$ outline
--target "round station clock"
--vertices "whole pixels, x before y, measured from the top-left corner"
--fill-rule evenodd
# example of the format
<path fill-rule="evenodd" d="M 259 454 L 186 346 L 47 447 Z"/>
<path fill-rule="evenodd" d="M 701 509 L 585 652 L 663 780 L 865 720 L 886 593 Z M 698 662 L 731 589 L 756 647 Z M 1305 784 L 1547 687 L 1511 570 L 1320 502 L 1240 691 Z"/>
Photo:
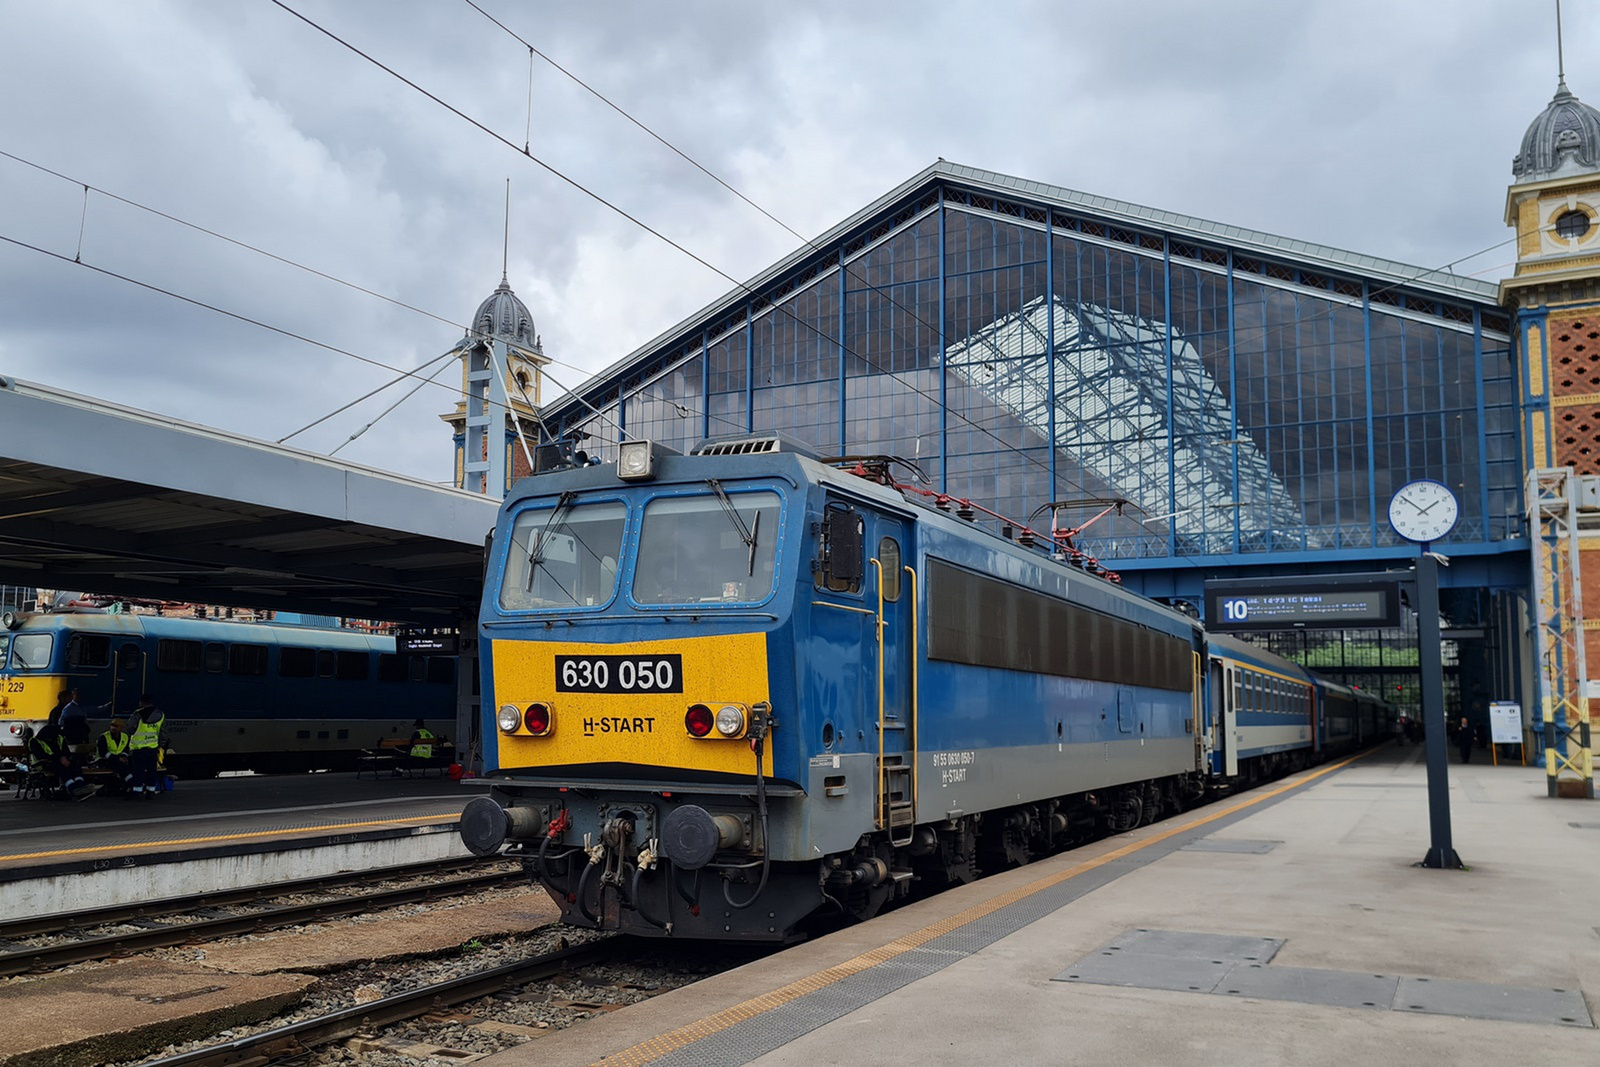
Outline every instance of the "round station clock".
<path fill-rule="evenodd" d="M 1388 518 L 1395 531 L 1409 541 L 1425 543 L 1440 540 L 1452 530 L 1459 516 L 1459 505 L 1454 493 L 1445 485 L 1436 481 L 1425 479 L 1410 482 L 1398 490 L 1389 503 Z"/>

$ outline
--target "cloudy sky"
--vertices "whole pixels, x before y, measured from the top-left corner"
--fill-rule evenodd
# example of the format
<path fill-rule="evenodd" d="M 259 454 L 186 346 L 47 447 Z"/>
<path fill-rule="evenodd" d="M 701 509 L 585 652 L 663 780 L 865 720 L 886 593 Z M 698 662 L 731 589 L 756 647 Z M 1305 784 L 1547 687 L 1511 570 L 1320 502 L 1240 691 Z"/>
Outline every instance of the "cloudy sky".
<path fill-rule="evenodd" d="M 526 158 L 520 148 L 736 277 L 750 277 L 799 243 L 539 58 L 513 37 L 464 0 L 0 0 L 0 373 L 276 440 L 393 379 L 408 370 L 447 350 L 500 277 L 505 180 L 511 178 L 510 284 L 532 309 L 556 381 L 572 386 L 730 289 L 729 283 Z M 939 158 L 1426 266 L 1499 278 L 1511 259 L 1502 201 L 1521 134 L 1556 88 L 1553 4 L 1528 0 L 1193 0 L 770 3 L 475 0 L 482 9 L 795 230 L 815 235 Z M 449 433 L 436 416 L 452 407 L 457 376 L 448 371 L 345 445 L 412 386 L 395 386 L 292 440 L 305 447 L 438 482 L 451 478 Z M 1564 11 L 1568 85 L 1600 104 L 1600 5 L 1576 0 Z M 351 284 L 334 282 L 190 228 L 199 226 Z M 392 75 L 324 35 L 289 8 L 391 69 Z M 250 325 L 155 289 L 259 321 Z"/>

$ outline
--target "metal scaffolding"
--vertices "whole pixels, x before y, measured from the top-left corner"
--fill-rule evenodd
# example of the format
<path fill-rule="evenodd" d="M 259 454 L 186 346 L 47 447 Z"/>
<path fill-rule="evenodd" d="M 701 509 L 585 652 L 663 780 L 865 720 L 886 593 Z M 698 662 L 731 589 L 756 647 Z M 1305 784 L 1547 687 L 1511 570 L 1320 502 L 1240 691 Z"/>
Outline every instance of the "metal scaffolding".
<path fill-rule="evenodd" d="M 1588 703 L 1577 513 L 1577 481 L 1570 467 L 1531 470 L 1528 475 L 1527 496 L 1532 537 L 1535 616 L 1534 634 L 1539 661 L 1538 688 L 1544 726 L 1545 762 L 1549 795 L 1594 798 L 1593 767 Z"/>

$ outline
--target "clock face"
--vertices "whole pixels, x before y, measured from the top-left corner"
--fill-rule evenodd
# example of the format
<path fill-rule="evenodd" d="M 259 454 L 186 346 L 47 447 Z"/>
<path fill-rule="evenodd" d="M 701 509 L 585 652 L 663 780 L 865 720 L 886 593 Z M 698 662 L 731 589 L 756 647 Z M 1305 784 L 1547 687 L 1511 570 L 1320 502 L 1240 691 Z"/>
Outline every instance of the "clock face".
<path fill-rule="evenodd" d="M 1407 484 L 1396 492 L 1389 505 L 1389 522 L 1400 536 L 1413 542 L 1430 542 L 1439 540 L 1448 534 L 1455 525 L 1459 515 L 1459 507 L 1456 497 L 1448 487 L 1436 481 L 1418 480 Z"/>

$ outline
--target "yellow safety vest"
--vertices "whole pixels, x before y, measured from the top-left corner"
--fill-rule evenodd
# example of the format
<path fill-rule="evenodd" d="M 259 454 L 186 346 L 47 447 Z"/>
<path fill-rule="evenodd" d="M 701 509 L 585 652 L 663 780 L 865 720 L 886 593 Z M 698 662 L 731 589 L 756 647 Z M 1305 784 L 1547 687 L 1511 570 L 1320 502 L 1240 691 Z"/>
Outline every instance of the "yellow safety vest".
<path fill-rule="evenodd" d="M 137 726 L 132 732 L 129 746 L 133 749 L 153 749 L 158 747 L 161 728 L 164 723 L 164 716 L 154 723 L 148 722 L 141 718 Z"/>
<path fill-rule="evenodd" d="M 413 743 L 410 752 L 414 758 L 431 758 L 433 751 L 431 744 L 421 743 Z M 431 740 L 435 735 L 424 728 L 420 728 L 416 733 L 416 737 L 421 741 L 425 742 Z"/>
<path fill-rule="evenodd" d="M 118 738 L 113 738 L 108 732 L 102 736 L 105 744 L 106 754 L 111 756 L 120 755 L 127 749 L 130 741 L 129 735 L 124 733 Z"/>

